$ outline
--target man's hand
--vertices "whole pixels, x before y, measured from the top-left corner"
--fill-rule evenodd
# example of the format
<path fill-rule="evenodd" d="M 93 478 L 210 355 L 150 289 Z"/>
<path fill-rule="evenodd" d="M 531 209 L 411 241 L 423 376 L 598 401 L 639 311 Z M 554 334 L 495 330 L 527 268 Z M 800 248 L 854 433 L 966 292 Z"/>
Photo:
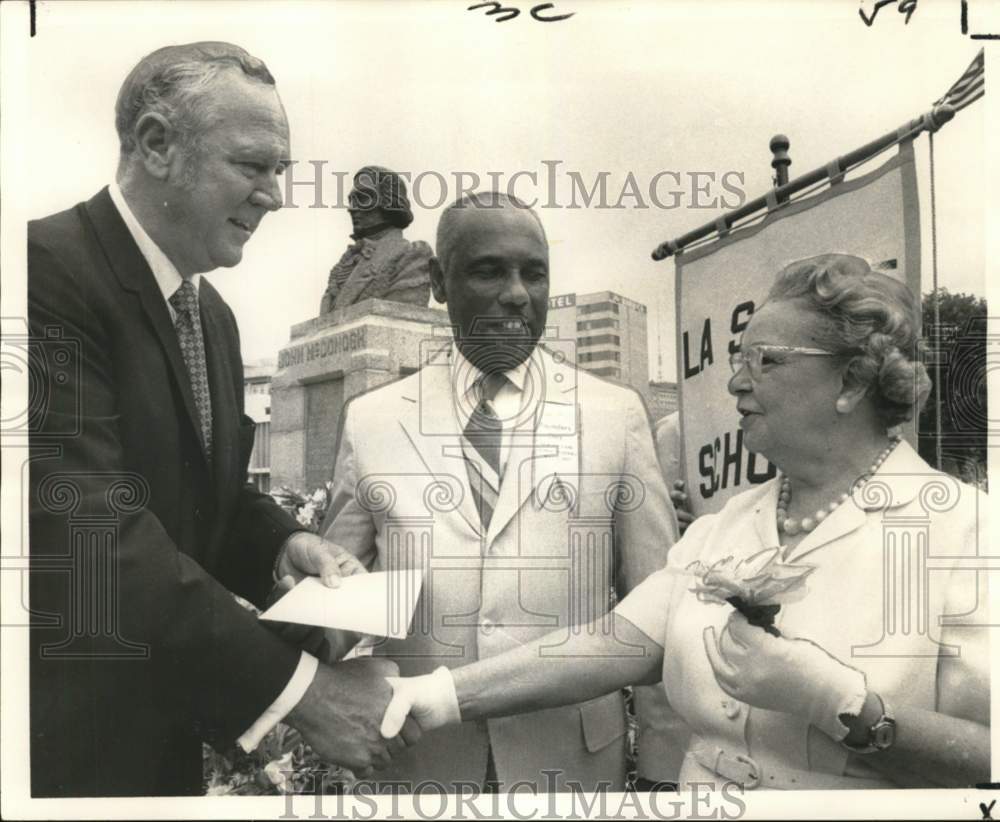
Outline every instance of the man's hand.
<path fill-rule="evenodd" d="M 337 588 L 340 584 L 341 578 L 367 572 L 358 559 L 345 548 L 309 532 L 294 532 L 286 541 L 282 549 L 276 568 L 276 577 L 280 580 L 287 576 L 293 577 L 293 584 L 298 582 L 306 576 L 318 576 L 326 587 Z"/>
<path fill-rule="evenodd" d="M 690 502 L 685 490 L 685 484 L 683 480 L 676 480 L 673 484 L 670 494 L 671 501 L 674 506 L 678 521 L 680 534 L 683 535 L 688 527 L 696 518 L 690 510 Z"/>
<path fill-rule="evenodd" d="M 286 541 L 282 548 L 276 567 L 277 583 L 266 600 L 266 607 L 270 607 L 307 575 L 319 576 L 324 584 L 332 588 L 339 587 L 342 577 L 367 573 L 366 569 L 350 552 L 338 545 L 309 532 L 295 532 Z M 330 661 L 331 649 L 324 629 L 298 624 L 267 621 L 265 625 L 289 643 L 316 656 L 321 662 Z"/>
<path fill-rule="evenodd" d="M 416 742 L 420 736 L 420 729 L 413 720 L 408 720 L 395 738 L 387 740 L 380 733 L 381 722 L 392 695 L 392 689 L 385 678 L 398 675 L 398 665 L 386 658 L 370 657 L 331 665 L 320 664 L 312 683 L 299 703 L 286 717 L 286 723 L 297 729 L 322 760 L 348 767 L 359 777 L 365 777 L 388 764 L 393 754 Z"/>

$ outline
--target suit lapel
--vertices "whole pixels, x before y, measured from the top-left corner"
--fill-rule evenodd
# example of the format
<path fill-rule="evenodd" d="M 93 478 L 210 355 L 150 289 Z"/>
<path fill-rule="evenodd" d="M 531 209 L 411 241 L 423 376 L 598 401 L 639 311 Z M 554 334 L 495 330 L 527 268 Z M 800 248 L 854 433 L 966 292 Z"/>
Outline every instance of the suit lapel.
<path fill-rule="evenodd" d="M 177 337 L 166 303 L 153 274 L 112 201 L 106 186 L 86 204 L 87 213 L 110 266 L 124 289 L 137 294 L 145 314 L 164 352 L 189 421 L 201 444 L 201 439 L 198 415 L 190 382 Z"/>
<path fill-rule="evenodd" d="M 496 506 L 485 539 L 486 551 L 537 488 L 539 505 L 544 502 L 557 482 L 563 482 L 575 489 L 579 488 L 581 434 L 577 417 L 576 370 L 570 365 L 557 365 L 538 348 L 535 358 L 544 387 L 535 413 L 526 417 L 515 436 L 508 456 Z M 458 480 L 465 492 L 457 511 L 476 535 L 482 538 L 480 521 L 473 500 L 463 453 L 450 376 L 450 357 L 444 356 L 422 369 L 418 396 L 405 397 L 412 402 L 411 409 L 401 417 L 400 426 L 427 471 L 444 482 Z"/>
<path fill-rule="evenodd" d="M 419 394 L 404 397 L 408 407 L 400 419 L 400 427 L 427 472 L 436 479 L 448 485 L 459 482 L 463 495 L 456 511 L 477 538 L 481 537 L 479 517 L 474 504 L 461 445 L 461 440 L 451 387 L 449 358 L 445 356 L 424 367 L 414 385 L 418 388 Z"/>
<path fill-rule="evenodd" d="M 236 382 L 233 375 L 224 330 L 226 319 L 225 308 L 220 297 L 213 287 L 202 278 L 199 290 L 201 317 L 212 410 L 213 436 L 212 462 L 217 499 L 224 500 L 230 497 L 233 484 L 242 482 L 236 475 L 239 461 L 239 432 L 234 428 L 240 421 L 238 398 L 234 394 Z"/>
<path fill-rule="evenodd" d="M 487 550 L 534 492 L 537 505 L 542 506 L 558 483 L 566 483 L 573 489 L 579 489 L 580 456 L 582 437 L 578 415 L 575 368 L 562 364 L 557 364 L 539 348 L 533 356 L 544 384 L 535 412 L 524 421 L 512 440 L 496 505 L 487 534 Z M 529 449 L 522 443 L 530 443 Z"/>

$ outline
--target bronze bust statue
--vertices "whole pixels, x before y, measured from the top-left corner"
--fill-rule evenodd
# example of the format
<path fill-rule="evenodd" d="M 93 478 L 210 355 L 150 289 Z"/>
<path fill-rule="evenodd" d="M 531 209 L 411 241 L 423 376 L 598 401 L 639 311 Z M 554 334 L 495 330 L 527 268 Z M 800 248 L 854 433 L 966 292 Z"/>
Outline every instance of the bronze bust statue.
<path fill-rule="evenodd" d="M 328 285 L 321 302 L 320 315 L 343 308 L 369 298 L 375 298 L 427 307 L 430 295 L 430 273 L 429 262 L 433 254 L 431 247 L 423 241 L 410 242 L 403 237 L 403 229 L 412 224 L 413 218 L 404 181 L 398 174 L 380 166 L 366 166 L 356 173 L 348 201 L 353 230 L 351 237 L 353 241 L 330 272 Z"/>

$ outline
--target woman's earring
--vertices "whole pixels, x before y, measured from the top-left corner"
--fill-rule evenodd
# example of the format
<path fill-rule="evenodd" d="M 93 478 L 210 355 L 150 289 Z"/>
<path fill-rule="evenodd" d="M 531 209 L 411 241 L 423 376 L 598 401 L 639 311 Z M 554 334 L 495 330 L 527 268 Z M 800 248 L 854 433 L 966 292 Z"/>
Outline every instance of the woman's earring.
<path fill-rule="evenodd" d="M 843 397 L 839 397 L 836 401 L 835 405 L 836 409 L 839 413 L 847 413 L 849 410 L 849 402 L 847 398 Z"/>

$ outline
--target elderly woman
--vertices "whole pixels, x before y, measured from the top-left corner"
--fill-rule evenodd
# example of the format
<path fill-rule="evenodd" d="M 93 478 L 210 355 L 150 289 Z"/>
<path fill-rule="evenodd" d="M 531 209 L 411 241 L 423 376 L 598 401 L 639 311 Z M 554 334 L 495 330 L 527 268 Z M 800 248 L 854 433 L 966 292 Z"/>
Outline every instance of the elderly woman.
<path fill-rule="evenodd" d="M 976 572 L 948 566 L 948 558 L 974 557 L 986 506 L 984 495 L 931 469 L 906 442 L 888 432 L 914 416 L 930 390 L 924 366 L 915 360 L 919 318 L 916 300 L 900 282 L 873 271 L 860 258 L 830 254 L 786 266 L 745 331 L 730 383 L 746 445 L 780 467 L 777 478 L 732 498 L 719 513 L 697 519 L 671 551 L 667 567 L 648 578 L 616 607 L 610 632 L 596 623 L 576 634 L 550 637 L 463 668 L 393 682 L 395 693 L 382 726 L 390 736 L 410 711 L 424 729 L 455 721 L 529 711 L 593 698 L 627 684 L 663 682 L 669 701 L 693 730 L 680 782 L 737 782 L 748 788 L 803 789 L 965 786 L 989 779 L 989 685 L 985 629 L 940 616 L 967 614 L 976 608 Z M 785 597 L 772 633 L 756 626 L 727 604 L 716 604 L 693 592 L 692 562 L 706 568 L 728 556 L 740 560 L 773 555 L 782 566 L 770 570 L 779 577 L 809 567 L 794 596 Z M 559 658 L 547 657 L 540 649 L 561 642 Z M 927 571 L 924 559 L 929 552 L 940 570 Z M 898 614 L 915 605 L 913 622 Z"/>

